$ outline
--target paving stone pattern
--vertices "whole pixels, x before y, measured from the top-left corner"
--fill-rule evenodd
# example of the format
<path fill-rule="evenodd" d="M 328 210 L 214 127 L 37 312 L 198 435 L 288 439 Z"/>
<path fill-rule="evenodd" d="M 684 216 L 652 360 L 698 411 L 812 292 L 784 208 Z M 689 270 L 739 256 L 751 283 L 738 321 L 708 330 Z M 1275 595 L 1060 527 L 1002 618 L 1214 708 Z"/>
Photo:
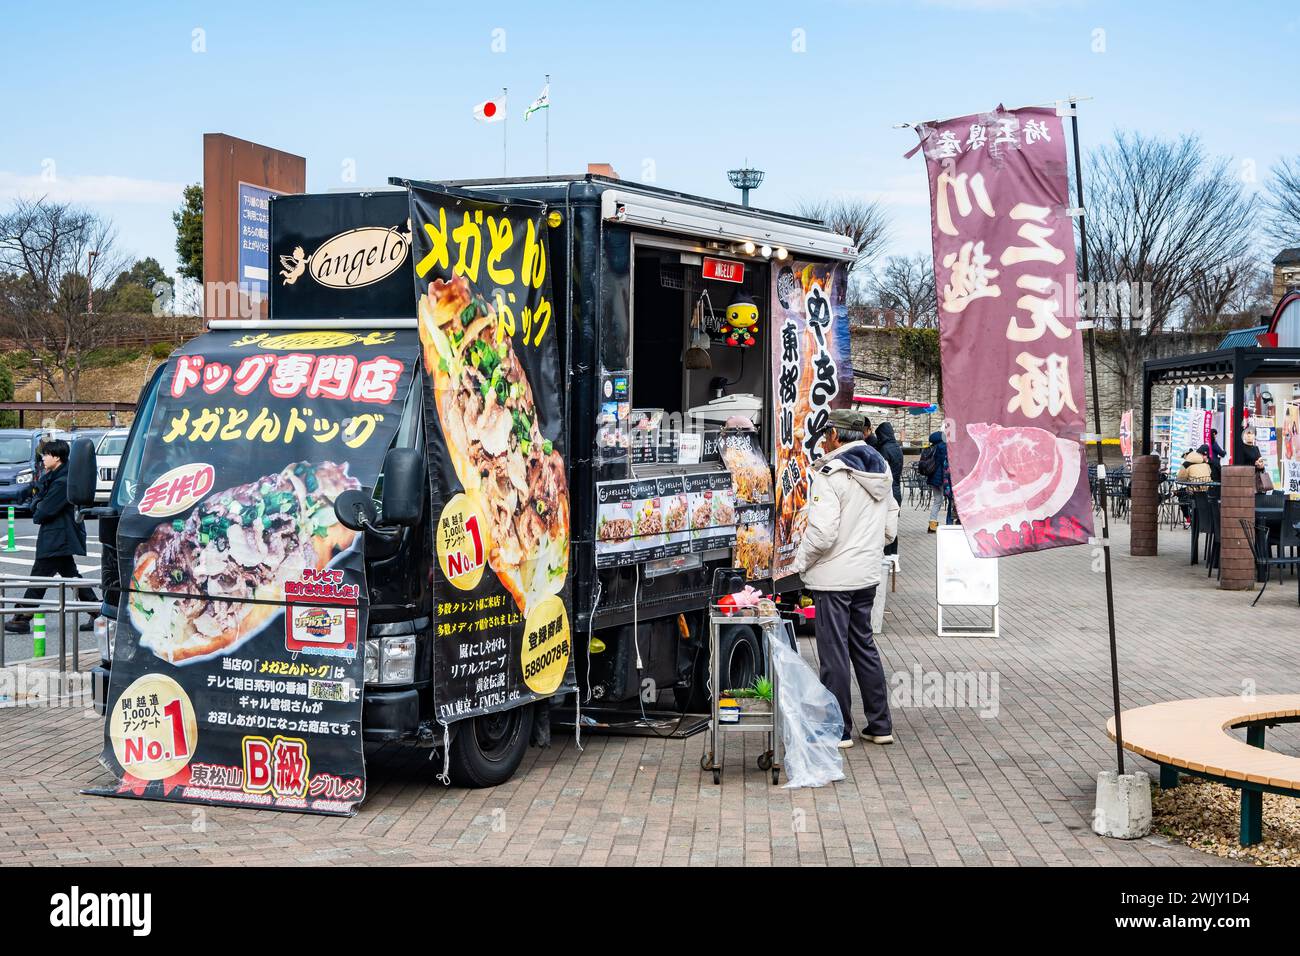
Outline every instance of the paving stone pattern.
<path fill-rule="evenodd" d="M 888 600 L 887 633 L 879 639 L 888 672 L 983 673 L 987 689 L 997 675 L 996 717 L 969 705 L 895 707 L 895 746 L 858 745 L 845 754 L 845 780 L 824 788 L 793 791 L 774 786 L 756 766 L 758 737 L 730 737 L 721 787 L 698 769 L 704 737 L 680 740 L 586 736 L 580 753 L 570 737 L 529 755 L 517 776 L 503 787 L 481 791 L 443 788 L 423 752 L 391 746 L 369 754 L 370 799 L 353 819 L 90 797 L 78 791 L 108 779 L 98 765 L 101 723 L 84 709 L 0 708 L 0 864 L 157 864 L 768 865 L 1220 865 L 1223 861 L 1156 836 L 1130 843 L 1101 839 L 1089 829 L 1097 771 L 1113 767 L 1115 752 L 1103 729 L 1111 698 L 1100 553 L 1083 546 L 1001 561 L 1002 638 L 992 639 L 934 637 L 934 541 L 920 512 L 904 503 L 903 575 Z M 1297 690 L 1296 624 L 1300 617 L 1294 579 L 1272 588 L 1252 610 L 1252 591 L 1221 591 L 1200 567 L 1189 567 L 1187 534 L 1162 530 L 1159 557 L 1131 558 L 1126 525 L 1112 523 L 1124 706 L 1192 696 Z M 1298 754 L 1297 735 L 1270 734 L 1270 746 Z M 1133 756 L 1128 764 L 1155 774 L 1153 765 Z"/>

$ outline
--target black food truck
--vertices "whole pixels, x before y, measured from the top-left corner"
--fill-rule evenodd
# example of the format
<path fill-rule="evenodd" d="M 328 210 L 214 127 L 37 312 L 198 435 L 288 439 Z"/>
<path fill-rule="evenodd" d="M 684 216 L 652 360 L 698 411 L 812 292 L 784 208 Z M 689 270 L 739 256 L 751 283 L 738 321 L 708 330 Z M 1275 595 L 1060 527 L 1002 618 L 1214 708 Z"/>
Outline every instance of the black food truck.
<path fill-rule="evenodd" d="M 734 569 L 766 591 L 798 588 L 789 566 L 806 514 L 807 471 L 831 409 L 852 401 L 846 285 L 853 244 L 814 221 L 592 175 L 435 183 L 394 180 L 389 190 L 272 198 L 270 319 L 215 321 L 160 367 L 142 393 L 108 506 L 98 509 L 106 600 L 97 628 L 96 702 L 106 718 L 103 763 L 116 780 L 103 794 L 350 814 L 365 797 L 364 741 L 402 741 L 438 750 L 445 780 L 490 787 L 511 777 L 529 744 L 549 741 L 552 712 L 580 723 L 582 708 L 638 710 L 670 690 L 680 711 L 706 709 L 706 621 L 717 569 Z M 720 643 L 726 687 L 747 686 L 763 667 L 758 633 L 734 625 Z M 70 498 L 93 505 L 94 450 L 78 442 L 70 460 Z"/>

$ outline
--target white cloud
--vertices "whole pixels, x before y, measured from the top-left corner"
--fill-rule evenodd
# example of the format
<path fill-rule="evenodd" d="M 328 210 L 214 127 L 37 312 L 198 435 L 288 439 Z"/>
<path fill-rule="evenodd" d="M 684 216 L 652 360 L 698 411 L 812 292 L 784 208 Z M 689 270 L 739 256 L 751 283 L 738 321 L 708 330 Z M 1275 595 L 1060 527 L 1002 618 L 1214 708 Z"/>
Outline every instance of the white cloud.
<path fill-rule="evenodd" d="M 110 175 L 60 175 L 55 165 L 49 174 L 26 175 L 0 170 L 0 199 L 48 197 L 53 200 L 89 204 L 116 203 L 178 205 L 182 195 L 185 184 Z"/>

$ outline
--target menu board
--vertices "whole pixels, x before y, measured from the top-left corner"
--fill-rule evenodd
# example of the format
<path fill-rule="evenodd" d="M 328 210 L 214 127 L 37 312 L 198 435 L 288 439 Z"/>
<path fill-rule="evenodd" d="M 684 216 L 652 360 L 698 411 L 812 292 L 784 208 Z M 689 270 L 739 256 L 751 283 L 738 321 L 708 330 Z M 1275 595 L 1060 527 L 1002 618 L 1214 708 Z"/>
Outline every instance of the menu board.
<path fill-rule="evenodd" d="M 601 568 L 624 566 L 662 558 L 732 546 L 735 541 L 737 518 L 731 474 L 724 470 L 701 474 L 597 483 L 596 567 Z"/>

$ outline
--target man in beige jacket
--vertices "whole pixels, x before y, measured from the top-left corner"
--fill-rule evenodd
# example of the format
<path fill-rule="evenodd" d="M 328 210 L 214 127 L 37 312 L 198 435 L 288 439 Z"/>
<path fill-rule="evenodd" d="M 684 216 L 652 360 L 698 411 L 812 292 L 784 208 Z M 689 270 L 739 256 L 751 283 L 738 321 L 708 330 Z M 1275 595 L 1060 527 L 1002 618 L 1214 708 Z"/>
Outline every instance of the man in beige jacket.
<path fill-rule="evenodd" d="M 892 493 L 892 477 L 888 464 L 866 441 L 867 417 L 849 409 L 832 410 L 822 444 L 825 454 L 812 464 L 807 526 L 797 552 L 794 567 L 813 598 L 821 681 L 839 701 L 845 728 L 840 747 L 852 747 L 850 666 L 856 675 L 866 715 L 862 738 L 880 745 L 894 742 L 884 671 L 871 629 L 871 612 L 881 575 L 884 545 L 896 539 L 899 507 Z"/>

